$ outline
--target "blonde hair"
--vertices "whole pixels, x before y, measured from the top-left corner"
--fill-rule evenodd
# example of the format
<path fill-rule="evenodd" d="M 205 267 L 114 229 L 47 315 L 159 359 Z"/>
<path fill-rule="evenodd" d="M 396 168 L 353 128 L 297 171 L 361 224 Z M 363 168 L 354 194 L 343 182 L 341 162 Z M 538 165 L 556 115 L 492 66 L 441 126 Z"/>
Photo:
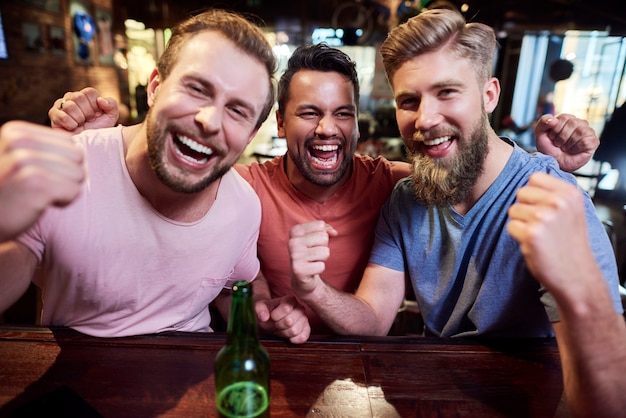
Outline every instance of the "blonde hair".
<path fill-rule="evenodd" d="M 487 81 L 491 77 L 493 64 L 497 43 L 493 29 L 486 25 L 479 23 L 467 23 L 462 15 L 457 10 L 441 9 L 431 9 L 423 12 L 411 18 L 406 22 L 393 29 L 381 46 L 380 51 L 383 58 L 383 64 L 388 78 L 390 82 L 396 71 L 406 62 L 422 54 L 445 48 L 449 48 L 460 58 L 468 59 L 472 64 L 479 82 Z"/>

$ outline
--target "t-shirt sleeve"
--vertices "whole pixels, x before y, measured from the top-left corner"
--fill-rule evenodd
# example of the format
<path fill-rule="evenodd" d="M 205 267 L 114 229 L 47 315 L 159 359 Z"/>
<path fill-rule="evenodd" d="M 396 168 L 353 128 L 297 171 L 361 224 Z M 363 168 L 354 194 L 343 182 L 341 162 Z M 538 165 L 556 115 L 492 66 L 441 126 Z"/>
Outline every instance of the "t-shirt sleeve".
<path fill-rule="evenodd" d="M 398 232 L 400 227 L 397 215 L 398 211 L 403 209 L 399 207 L 397 190 L 400 185 L 400 182 L 394 189 L 390 197 L 381 208 L 375 232 L 374 244 L 370 258 L 370 262 L 385 267 L 398 271 L 405 271 L 405 259 L 400 241 L 400 234 Z"/>
<path fill-rule="evenodd" d="M 231 288 L 238 281 L 245 281 L 250 282 L 254 280 L 258 274 L 260 269 L 260 263 L 257 257 L 257 241 L 258 233 L 254 239 L 250 240 L 243 251 L 240 259 L 236 266 L 233 273 L 225 285 L 226 288 Z"/>
<path fill-rule="evenodd" d="M 24 232 L 17 237 L 17 241 L 21 243 L 31 250 L 37 259 L 38 263 L 41 263 L 43 256 L 45 244 L 42 232 L 42 223 L 43 221 L 40 217 L 40 220 Z"/>

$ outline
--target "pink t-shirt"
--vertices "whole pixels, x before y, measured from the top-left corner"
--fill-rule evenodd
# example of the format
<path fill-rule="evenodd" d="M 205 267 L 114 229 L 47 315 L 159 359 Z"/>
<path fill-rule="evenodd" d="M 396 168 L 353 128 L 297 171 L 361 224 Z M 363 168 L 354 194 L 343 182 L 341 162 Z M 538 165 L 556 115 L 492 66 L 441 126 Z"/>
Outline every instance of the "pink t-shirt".
<path fill-rule="evenodd" d="M 230 287 L 237 280 L 253 281 L 259 269 L 256 248 L 261 213 L 259 200 L 250 186 L 233 169 L 223 176 L 216 200 L 207 214 L 200 221 L 189 223 L 175 222 L 159 214 L 139 193 L 131 179 L 125 163 L 120 127 L 85 132 L 75 139 L 85 149 L 89 176 L 78 199 L 65 208 L 50 208 L 35 226 L 20 237 L 20 241 L 29 247 L 39 259 L 47 274 L 35 277 L 34 281 L 43 291 L 42 324 L 69 326 L 87 334 L 105 337 L 132 335 L 170 331 L 211 331 L 208 305 L 224 287 Z"/>
<path fill-rule="evenodd" d="M 250 166 L 236 165 L 236 169 L 253 187 L 261 200 L 262 210 L 262 219 L 258 245 L 258 255 L 261 262 L 261 269 L 269 284 L 273 297 L 278 297 L 294 294 L 291 288 L 290 258 L 287 244 L 290 230 L 294 225 L 315 220 L 323 220 L 334 227 L 340 234 L 330 240 L 330 257 L 327 261 L 323 279 L 342 291 L 353 292 L 357 288 L 369 258 L 380 208 L 389 196 L 397 181 L 411 173 L 407 163 L 391 162 L 383 158 L 374 159 L 356 154 L 353 158 L 354 170 L 348 182 L 329 199 L 321 204 L 300 193 L 289 181 L 283 167 L 285 157 L 278 157 L 262 164 L 254 163 Z M 329 333 L 330 329 L 310 308 L 306 307 L 313 334 Z"/>

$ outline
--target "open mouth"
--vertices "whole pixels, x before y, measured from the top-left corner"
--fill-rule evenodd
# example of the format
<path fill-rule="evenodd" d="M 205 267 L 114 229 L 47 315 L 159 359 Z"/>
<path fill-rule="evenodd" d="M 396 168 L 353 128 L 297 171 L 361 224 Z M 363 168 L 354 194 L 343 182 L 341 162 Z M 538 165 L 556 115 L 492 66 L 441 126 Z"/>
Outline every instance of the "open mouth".
<path fill-rule="evenodd" d="M 424 145 L 427 146 L 431 147 L 432 146 L 436 146 L 448 141 L 453 137 L 449 136 L 443 136 L 437 138 L 426 140 L 423 141 Z"/>
<path fill-rule="evenodd" d="M 327 144 L 325 145 L 314 145 L 308 148 L 311 161 L 313 167 L 322 170 L 336 169 L 339 161 L 339 152 L 341 147 L 338 145 L 333 145 Z"/>
<path fill-rule="evenodd" d="M 440 136 L 433 138 L 425 139 L 421 142 L 421 146 L 422 152 L 432 158 L 443 158 L 447 156 L 451 149 L 453 143 L 456 137 L 451 135 L 444 136 Z"/>
<path fill-rule="evenodd" d="M 175 135 L 174 140 L 175 150 L 178 155 L 190 162 L 196 164 L 206 164 L 211 156 L 213 155 L 214 151 L 210 148 L 195 141 L 188 137 L 181 135 Z"/>

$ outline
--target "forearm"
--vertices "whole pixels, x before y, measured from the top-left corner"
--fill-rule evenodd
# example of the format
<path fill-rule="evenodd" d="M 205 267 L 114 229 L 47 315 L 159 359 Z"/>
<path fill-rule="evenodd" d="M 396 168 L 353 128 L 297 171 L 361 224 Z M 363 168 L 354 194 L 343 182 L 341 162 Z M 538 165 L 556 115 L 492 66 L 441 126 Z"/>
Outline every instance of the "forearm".
<path fill-rule="evenodd" d="M 623 317 L 615 312 L 610 296 L 603 285 L 603 281 L 599 280 L 585 292 L 578 294 L 578 300 L 572 300 L 560 294 L 557 299 L 561 320 L 555 327 L 561 359 L 566 397 L 575 416 L 584 417 L 609 417 L 620 416 L 626 408 L 626 378 L 626 324 Z M 598 268 L 595 277 L 602 277 Z"/>
<path fill-rule="evenodd" d="M 363 300 L 352 294 L 340 291 L 327 284 L 320 278 L 320 282 L 313 291 L 305 295 L 300 295 L 301 299 L 310 306 L 335 333 L 343 335 L 374 335 L 381 336 L 386 335 L 391 325 L 380 320 L 373 309 Z"/>
<path fill-rule="evenodd" d="M 260 271 L 257 276 L 253 282 L 252 281 L 253 287 L 253 296 L 255 301 L 260 300 L 267 300 L 271 299 L 271 292 L 268 285 L 267 281 Z"/>
<path fill-rule="evenodd" d="M 232 291 L 229 289 L 223 289 L 214 300 L 213 303 L 214 307 L 218 310 L 223 319 L 227 322 L 228 321 L 231 301 Z"/>

